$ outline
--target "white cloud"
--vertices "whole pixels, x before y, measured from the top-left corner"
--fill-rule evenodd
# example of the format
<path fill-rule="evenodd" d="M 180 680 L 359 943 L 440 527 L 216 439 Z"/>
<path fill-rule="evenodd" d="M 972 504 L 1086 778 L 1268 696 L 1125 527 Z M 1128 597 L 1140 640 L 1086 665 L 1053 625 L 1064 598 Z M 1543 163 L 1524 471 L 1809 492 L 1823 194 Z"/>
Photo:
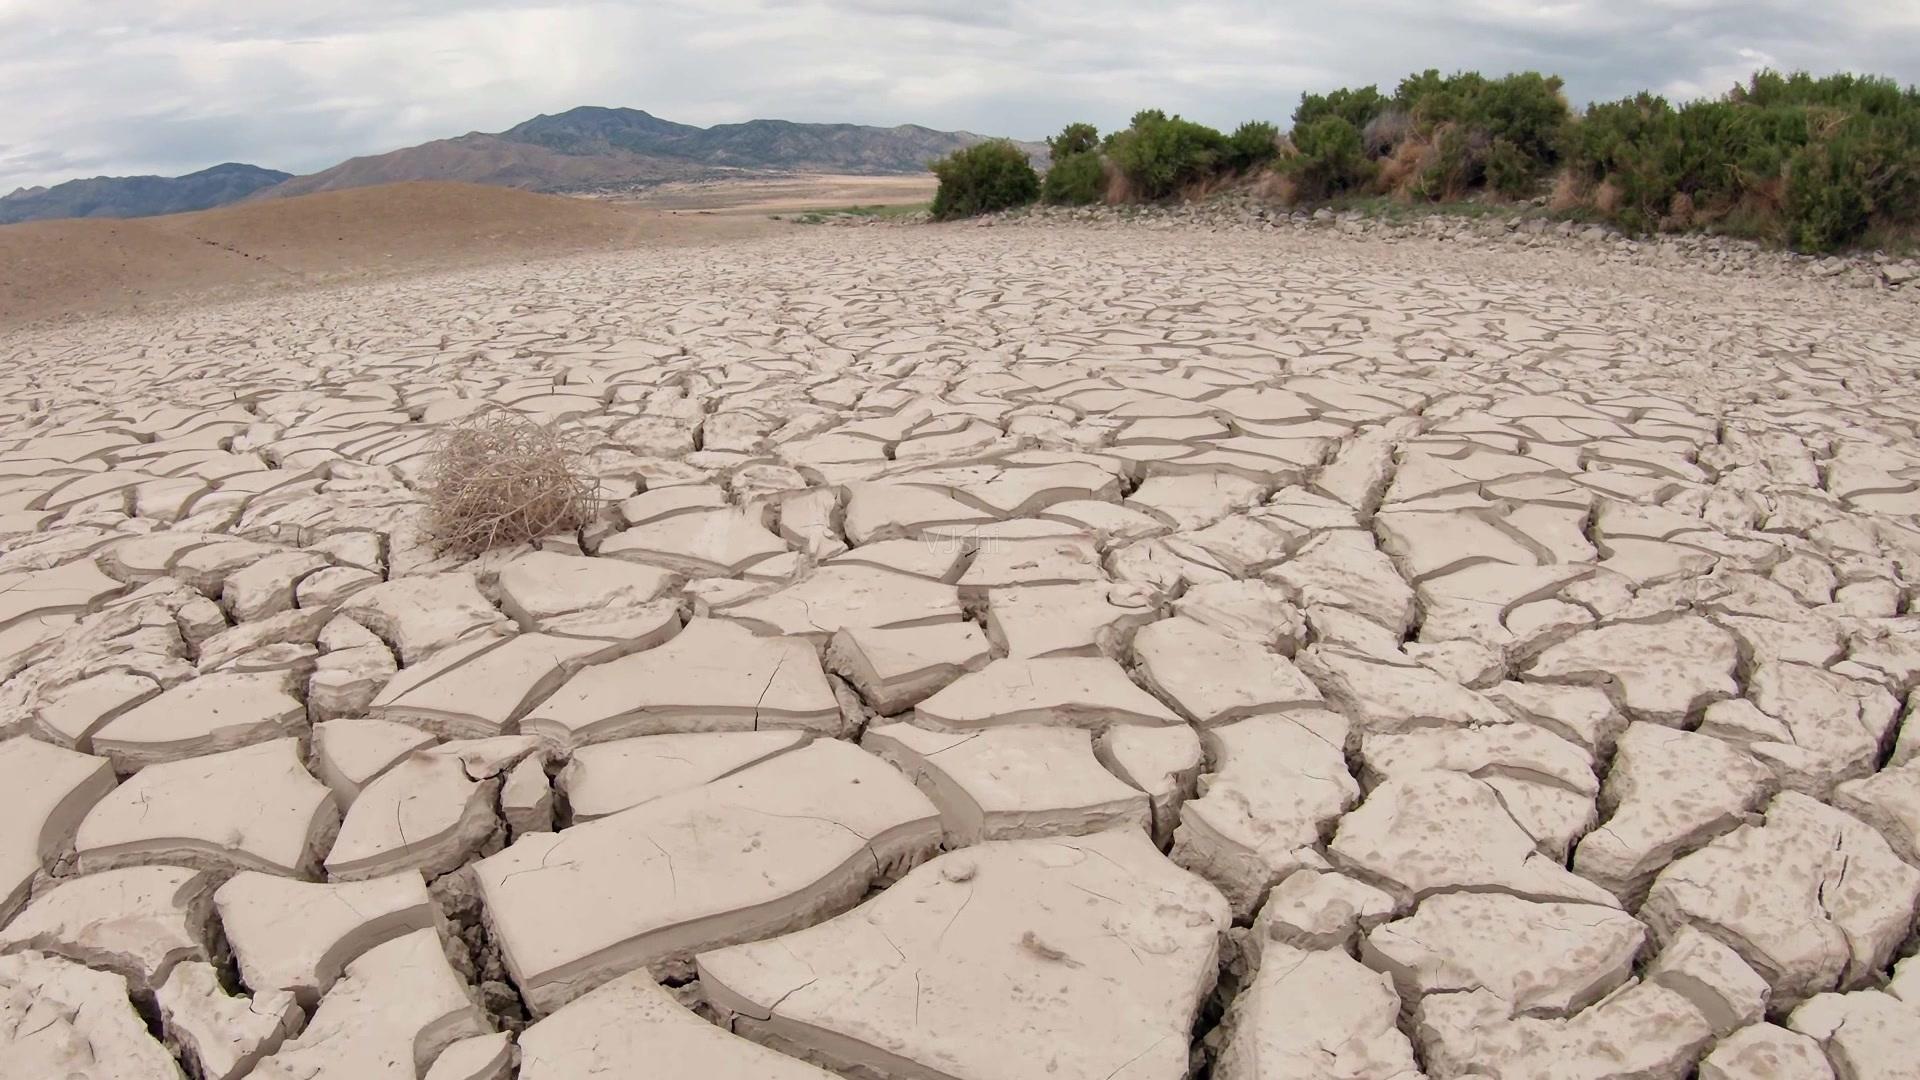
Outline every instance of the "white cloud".
<path fill-rule="evenodd" d="M 1344 4 L 1298 0 L 545 0 L 305 0 L 299 6 L 246 0 L 0 0 L 0 123 L 0 190 L 83 175 L 187 171 L 230 159 L 299 171 L 469 130 L 499 130 L 530 116 L 583 104 L 630 105 L 682 122 L 706 124 L 769 116 L 799 120 L 904 123 L 1038 137 L 1075 118 L 1111 127 L 1149 104 L 1224 126 L 1255 117 L 1285 122 L 1301 91 L 1374 81 L 1389 86 L 1412 69 L 1549 70 L 1565 75 L 1574 101 L 1613 98 L 1646 87 L 1681 97 L 1722 91 L 1757 65 L 1867 71 L 1920 80 L 1920 4 L 1846 0 L 1811 6 L 1795 0 L 1461 0 L 1381 0 Z"/>

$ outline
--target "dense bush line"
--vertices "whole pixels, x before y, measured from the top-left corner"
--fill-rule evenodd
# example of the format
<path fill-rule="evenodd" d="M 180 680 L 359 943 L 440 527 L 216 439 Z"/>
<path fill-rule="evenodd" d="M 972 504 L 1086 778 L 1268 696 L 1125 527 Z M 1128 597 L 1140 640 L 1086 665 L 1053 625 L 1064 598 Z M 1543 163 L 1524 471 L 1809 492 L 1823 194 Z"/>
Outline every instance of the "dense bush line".
<path fill-rule="evenodd" d="M 1092 125 L 1076 122 L 1048 141 L 1052 161 L 1042 182 L 1011 143 L 983 144 L 934 163 L 941 182 L 935 217 L 960 216 L 1040 200 L 1065 205 L 1200 197 L 1223 185 L 1255 182 L 1285 201 L 1311 203 L 1357 194 L 1439 202 L 1468 199 L 1548 200 L 1554 213 L 1607 220 L 1628 232 L 1704 228 L 1822 251 L 1863 244 L 1910 243 L 1920 232 L 1920 91 L 1883 78 L 1845 74 L 1823 77 L 1762 71 L 1723 97 L 1679 104 L 1648 93 L 1572 111 L 1557 77 L 1526 71 L 1498 77 L 1428 70 L 1403 78 L 1390 95 L 1373 85 L 1302 96 L 1285 137 L 1271 122 L 1250 121 L 1229 134 L 1160 110 L 1143 110 L 1122 130 L 1102 136 Z"/>

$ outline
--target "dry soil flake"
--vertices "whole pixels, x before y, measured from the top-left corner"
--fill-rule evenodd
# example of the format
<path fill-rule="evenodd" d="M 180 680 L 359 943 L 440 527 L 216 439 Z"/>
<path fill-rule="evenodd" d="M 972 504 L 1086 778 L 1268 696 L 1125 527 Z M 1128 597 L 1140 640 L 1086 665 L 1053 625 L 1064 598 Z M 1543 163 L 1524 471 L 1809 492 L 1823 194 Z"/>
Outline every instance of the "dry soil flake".
<path fill-rule="evenodd" d="M 21 1080 L 183 1080 L 184 1075 L 168 1051 L 152 1036 L 130 1003 L 124 978 L 34 951 L 0 957 L 0 1076 Z"/>
<path fill-rule="evenodd" d="M 702 992 L 735 1031 L 836 1070 L 894 1076 L 943 1076 L 976 1080 L 1177 1080 L 1187 1074 L 1191 1021 L 1214 985 L 1220 939 L 1230 920 L 1226 902 L 1210 885 L 1170 864 L 1137 829 L 1081 837 L 989 842 L 930 861 L 860 908 L 806 931 L 702 954 L 698 963 Z"/>
<path fill-rule="evenodd" d="M 1911 931 L 1916 902 L 1920 900 L 1920 871 L 1900 861 L 1879 834 L 1853 817 L 1794 792 L 1784 792 L 1769 804 L 1764 825 L 1747 825 L 1672 863 L 1655 880 L 1640 913 L 1664 942 L 1686 927 L 1694 924 L 1733 947 L 1771 985 L 1775 1007 L 1790 1007 L 1821 991 L 1861 987 L 1882 970 Z"/>
<path fill-rule="evenodd" d="M 737 1080 L 832 1080 L 831 1074 L 732 1034 L 690 1012 L 642 971 L 603 985 L 528 1028 L 520 1037 L 520 1080 L 649 1080 L 660 1075 L 663 1062 L 679 1075 Z"/>
<path fill-rule="evenodd" d="M 902 775 L 882 760 L 843 741 L 820 740 L 720 780 L 553 834 L 532 834 L 474 865 L 489 918 L 514 981 L 536 1014 L 546 1013 L 613 978 L 643 968 L 660 975 L 684 972 L 696 951 L 799 927 L 850 907 L 877 881 L 925 859 L 940 841 L 937 809 Z"/>

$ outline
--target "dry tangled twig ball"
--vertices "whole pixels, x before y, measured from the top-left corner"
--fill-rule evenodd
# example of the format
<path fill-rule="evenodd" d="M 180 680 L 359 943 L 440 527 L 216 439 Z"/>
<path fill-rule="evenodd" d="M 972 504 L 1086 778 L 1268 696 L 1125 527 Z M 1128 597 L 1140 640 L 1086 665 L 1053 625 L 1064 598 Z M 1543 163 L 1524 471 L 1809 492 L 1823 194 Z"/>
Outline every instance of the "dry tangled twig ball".
<path fill-rule="evenodd" d="M 597 505 L 597 485 L 582 454 L 557 427 L 538 423 L 506 408 L 490 408 L 449 424 L 439 435 L 423 480 L 427 498 L 424 527 L 434 544 L 443 551 L 472 555 L 580 528 L 590 520 Z"/>

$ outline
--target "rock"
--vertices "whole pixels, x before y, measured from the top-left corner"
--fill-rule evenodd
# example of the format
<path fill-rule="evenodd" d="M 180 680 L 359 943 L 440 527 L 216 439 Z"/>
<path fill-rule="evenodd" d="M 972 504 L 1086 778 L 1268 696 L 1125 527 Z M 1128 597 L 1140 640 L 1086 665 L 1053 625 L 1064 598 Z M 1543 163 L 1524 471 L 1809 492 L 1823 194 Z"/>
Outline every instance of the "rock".
<path fill-rule="evenodd" d="M 930 731 L 904 723 L 869 727 L 860 745 L 900 768 L 940 809 L 946 847 L 953 848 L 990 840 L 1085 834 L 1111 828 L 1151 828 L 1149 797 L 1103 769 L 1094 756 L 1091 734 L 1084 729 L 1020 725 L 991 728 L 965 735 Z"/>
<path fill-rule="evenodd" d="M 0 952 L 38 951 L 110 971 L 125 977 L 133 990 L 148 993 L 158 989 L 174 966 L 186 960 L 208 960 L 208 919 L 212 910 L 213 874 L 169 865 L 122 868 L 63 880 L 37 898 L 0 931 Z"/>
<path fill-rule="evenodd" d="M 1684 997 L 1652 982 L 1632 983 L 1570 1019 L 1508 1018 L 1504 1000 L 1487 990 L 1429 996 L 1418 1009 L 1417 1030 L 1429 1076 L 1441 1080 L 1467 1076 L 1519 1080 L 1550 1076 L 1560 1080 L 1619 1080 L 1630 1077 L 1651 1080 L 1683 1080 L 1712 1041 L 1712 1029 Z"/>
<path fill-rule="evenodd" d="M 124 978 L 37 952 L 0 956 L 0 1064 L 7 1076 L 28 1080 L 45 1078 L 119 1080 L 182 1080 L 183 1074 L 165 1048 L 152 1037 L 130 1002 Z"/>
<path fill-rule="evenodd" d="M 1869 991 L 1854 993 L 1829 993 L 1817 995 L 1795 1009 L 1787 1019 L 1787 1027 L 1818 1042 L 1841 1080 L 1898 1080 L 1911 1075 L 1915 1062 L 1920 1060 L 1920 1008 L 1886 993 Z"/>
<path fill-rule="evenodd" d="M 341 820 L 330 790 L 307 774 L 301 763 L 297 741 L 278 739 L 220 753 L 149 766 L 100 800 L 82 822 L 75 840 L 81 870 L 91 872 L 122 866 L 164 863 L 223 871 L 251 869 L 297 877 L 316 877 L 320 856 L 330 845 Z"/>
<path fill-rule="evenodd" d="M 1606 822 L 1579 842 L 1572 865 L 1576 872 L 1613 892 L 1624 904 L 1637 905 L 1656 874 L 1672 860 L 1753 819 L 1776 788 L 1770 769 L 1747 754 L 1717 739 L 1640 721 L 1629 726 L 1620 738 L 1599 802 Z"/>
<path fill-rule="evenodd" d="M 1834 1080 L 1834 1073 L 1818 1043 L 1807 1037 L 1770 1024 L 1760 1023 L 1742 1029 L 1721 1040 L 1701 1064 L 1697 1080 Z"/>
<path fill-rule="evenodd" d="M 595 744 L 575 749 L 559 776 L 560 787 L 566 794 L 574 823 L 583 823 L 683 790 L 695 788 L 806 744 L 812 736 L 796 729 L 734 732 L 706 732 L 644 736 Z"/>
<path fill-rule="evenodd" d="M 753 1078 L 757 1080 L 830 1080 L 831 1074 L 734 1035 L 687 1010 L 643 972 L 636 972 L 601 986 L 530 1026 L 521 1036 L 520 1080 L 641 1080 L 652 1075 L 655 1063 L 672 1062 L 675 1069 L 696 1076 Z"/>
<path fill-rule="evenodd" d="M 237 874 L 215 892 L 214 901 L 243 981 L 256 995 L 282 990 L 291 991 L 304 1006 L 312 1006 L 332 985 L 347 965 L 370 949 L 405 934 L 437 926 L 437 914 L 421 876 L 416 871 L 351 883 L 319 884 L 248 871 Z"/>
<path fill-rule="evenodd" d="M 157 994 L 158 1005 L 169 1040 L 204 1080 L 235 1080 L 248 1074 L 263 1056 L 271 1053 L 301 1030 L 306 1018 L 291 993 L 276 991 L 248 998 L 228 996 L 220 984 L 217 970 L 207 962 L 191 961 L 177 965 Z"/>
<path fill-rule="evenodd" d="M 711 783 L 553 834 L 531 834 L 475 865 L 488 914 L 512 977 L 532 1010 L 542 1015 L 619 975 L 644 968 L 659 974 L 683 970 L 696 951 L 805 925 L 851 906 L 876 879 L 912 865 L 932 852 L 939 840 L 938 811 L 908 780 L 876 757 L 840 741 L 820 740 Z"/>
<path fill-rule="evenodd" d="M 1615 906 L 1618 902 L 1606 891 L 1572 874 L 1537 850 L 1534 840 L 1511 816 L 1492 787 L 1477 779 L 1455 772 L 1433 771 L 1393 777 L 1371 792 L 1359 808 L 1343 817 L 1328 849 L 1336 866 L 1355 870 L 1366 880 L 1386 887 L 1406 907 L 1433 893 L 1455 889 L 1505 893 L 1540 902 L 1566 901 Z"/>
<path fill-rule="evenodd" d="M 590 667 L 575 675 L 523 719 L 521 729 L 565 748 L 638 735 L 681 732 L 758 730 L 762 725 L 836 735 L 844 721 L 812 645 L 792 637 L 757 637 L 737 623 L 695 618 L 679 635 L 660 647 Z"/>
<path fill-rule="evenodd" d="M 1204 735 L 1215 771 L 1200 776 L 1199 798 L 1185 804 L 1174 840 L 1172 859 L 1217 885 L 1233 905 L 1237 917 L 1248 917 L 1273 886 L 1298 869 L 1328 869 L 1317 847 L 1326 832 L 1359 797 L 1360 787 L 1347 772 L 1343 749 L 1347 733 L 1346 718 L 1321 708 L 1259 716 L 1207 730 Z"/>
<path fill-rule="evenodd" d="M 1028 723 L 1067 724 L 1098 729 L 1115 723 L 1181 724 L 1179 717 L 1132 683 L 1119 665 L 1103 657 L 1066 657 L 1028 660 L 1001 659 L 960 678 L 915 707 L 914 722 L 933 729 L 964 732 L 990 726 Z"/>
<path fill-rule="evenodd" d="M 94 750 L 112 761 L 117 772 L 127 774 L 157 763 L 177 761 L 286 737 L 303 738 L 307 733 L 305 704 L 289 692 L 288 680 L 283 673 L 266 672 L 250 674 L 210 674 L 182 683 L 108 722 L 93 735 Z"/>
<path fill-rule="evenodd" d="M 1175 1080 L 1188 1072 L 1187 1042 L 1193 1019 L 1214 984 L 1220 936 L 1229 923 L 1227 905 L 1211 887 L 1168 863 L 1139 830 L 1125 830 L 1079 837 L 989 842 L 932 860 L 856 910 L 806 930 L 704 953 L 698 958 L 701 993 L 737 1031 L 840 1072 L 863 1069 L 948 1075 L 1103 1080 L 1114 1075 Z M 916 1011 L 941 1023 L 915 1023 Z M 1031 988 L 1013 997 L 1010 986 Z"/>
<path fill-rule="evenodd" d="M 1814 994 L 1830 989 L 1860 987 L 1885 967 L 1897 945 L 1907 936 L 1920 894 L 1920 872 L 1900 861 L 1877 833 L 1854 818 L 1794 792 L 1782 792 L 1768 806 L 1764 825 L 1746 825 L 1668 866 L 1655 880 L 1640 913 L 1662 942 L 1672 942 L 1683 927 L 1696 924 L 1728 944 L 1770 984 L 1776 1008 L 1791 1008 Z"/>
<path fill-rule="evenodd" d="M 860 693 L 867 705 L 880 715 L 893 715 L 908 709 L 963 674 L 980 669 L 992 658 L 986 638 L 975 624 L 964 622 L 947 622 L 921 626 L 892 629 L 844 629 L 835 634 L 826 654 L 828 669 L 846 678 Z"/>
<path fill-rule="evenodd" d="M 1134 635 L 1134 650 L 1144 683 L 1188 720 L 1205 725 L 1218 724 L 1263 712 L 1279 712 L 1294 708 L 1320 705 L 1322 696 L 1311 681 L 1282 656 L 1253 641 L 1228 635 L 1191 619 L 1176 617 L 1151 624 Z"/>
<path fill-rule="evenodd" d="M 1767 983 L 1728 946 L 1691 925 L 1681 930 L 1648 968 L 1646 978 L 1688 998 L 1721 1038 L 1764 1019 L 1770 991 Z"/>
<path fill-rule="evenodd" d="M 1591 1005 L 1623 985 L 1633 974 L 1634 963 L 1647 938 L 1640 922 L 1621 910 L 1584 904 L 1538 903 L 1498 893 L 1446 893 L 1427 897 L 1412 916 L 1377 927 L 1361 939 L 1360 958 L 1368 967 L 1390 974 L 1400 997 L 1412 1006 L 1427 996 L 1481 989 L 1506 1002 L 1508 1016 L 1567 1017 Z"/>
<path fill-rule="evenodd" d="M 435 930 L 418 930 L 372 948 L 347 966 L 344 976 L 319 1004 L 304 1032 L 262 1061 L 249 1076 L 261 1080 L 410 1080 L 421 1075 L 446 1048 L 460 1039 L 487 1034 L 491 1027 L 466 985 L 448 963 Z"/>
<path fill-rule="evenodd" d="M 0 813 L 0 927 L 7 923 L 25 902 L 35 875 L 53 866 L 72 846 L 76 831 L 93 806 L 115 786 L 111 765 L 104 759 L 57 748 L 31 738 L 21 737 L 0 741 L 0 791 L 6 792 L 6 813 Z"/>
<path fill-rule="evenodd" d="M 1362 966 L 1341 950 L 1307 951 L 1272 941 L 1253 982 L 1234 999 L 1222 1024 L 1226 1039 L 1212 1073 L 1223 1080 L 1267 1080 L 1339 1077 L 1355 1080 L 1417 1080 L 1420 1076 L 1408 1038 L 1395 1026 L 1400 1002 L 1387 978 Z"/>
<path fill-rule="evenodd" d="M 1740 690 L 1733 676 L 1738 657 L 1734 637 L 1704 618 L 1684 616 L 1653 623 L 1620 623 L 1584 631 L 1539 653 L 1524 675 L 1530 680 L 1616 687 L 1616 698 L 1631 718 L 1679 728 L 1715 700 L 1739 696 Z"/>

